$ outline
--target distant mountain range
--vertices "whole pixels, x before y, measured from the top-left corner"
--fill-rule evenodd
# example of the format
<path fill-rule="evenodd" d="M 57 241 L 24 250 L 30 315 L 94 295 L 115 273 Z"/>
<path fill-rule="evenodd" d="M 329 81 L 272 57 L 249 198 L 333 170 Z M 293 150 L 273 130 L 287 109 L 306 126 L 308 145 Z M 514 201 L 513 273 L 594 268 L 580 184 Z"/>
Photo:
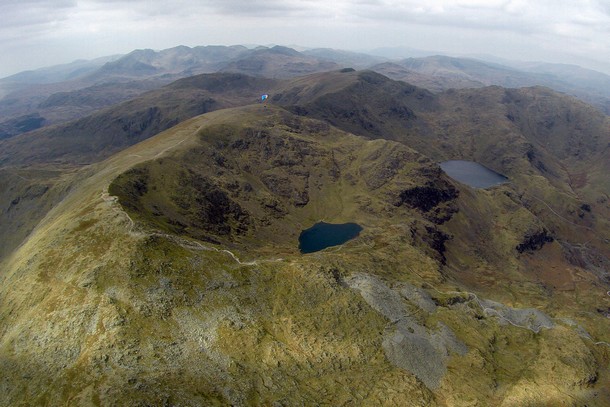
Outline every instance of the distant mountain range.
<path fill-rule="evenodd" d="M 149 90 L 156 89 L 177 79 L 202 73 L 231 72 L 271 78 L 286 78 L 347 67 L 358 69 L 372 69 L 393 79 L 401 80 L 437 92 L 452 88 L 464 88 L 497 85 L 505 87 L 544 86 L 575 96 L 608 114 L 610 110 L 610 76 L 576 66 L 538 63 L 514 63 L 509 66 L 472 59 L 441 56 L 431 56 L 398 60 L 389 60 L 377 56 L 331 49 L 313 49 L 300 52 L 283 46 L 248 48 L 241 46 L 204 46 L 191 48 L 181 46 L 160 51 L 138 50 L 122 56 L 113 56 L 24 72 L 0 80 L 0 140 L 41 127 L 79 118 L 94 111 L 129 99 Z"/>
<path fill-rule="evenodd" d="M 431 56 L 420 58 L 412 58 L 376 65 L 370 68 L 394 79 L 401 80 L 435 91 L 440 91 L 452 88 L 470 88 L 496 85 L 504 87 L 515 88 L 533 86 L 543 86 L 578 97 L 582 100 L 595 106 L 608 115 L 610 111 L 610 76 L 573 65 L 566 65 L 542 63 L 514 63 L 513 67 L 472 59 L 458 58 L 443 56 Z"/>

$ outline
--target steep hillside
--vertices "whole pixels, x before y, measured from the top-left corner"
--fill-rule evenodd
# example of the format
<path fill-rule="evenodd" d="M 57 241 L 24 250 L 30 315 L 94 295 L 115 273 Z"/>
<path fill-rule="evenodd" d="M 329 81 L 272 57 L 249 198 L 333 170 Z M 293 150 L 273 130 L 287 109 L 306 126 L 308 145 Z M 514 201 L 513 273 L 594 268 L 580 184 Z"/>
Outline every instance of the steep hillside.
<path fill-rule="evenodd" d="M 110 57 L 47 68 L 32 72 L 19 74 L 0 80 L 0 127 L 6 127 L 6 122 L 30 115 L 37 115 L 43 118 L 39 126 L 55 124 L 82 117 L 96 110 L 128 100 L 150 90 L 159 88 L 177 79 L 198 74 L 216 72 L 231 60 L 248 51 L 245 47 L 204 46 L 191 48 L 183 46 L 160 51 L 146 50 L 136 50 L 124 56 Z M 5 132 L 7 136 L 14 136 L 32 129 L 9 128 Z"/>
<path fill-rule="evenodd" d="M 181 46 L 159 51 L 147 49 L 134 51 L 119 58 L 113 58 L 102 65 L 103 58 L 96 64 L 88 64 L 96 67 L 67 75 L 64 80 L 59 73 L 56 77 L 58 81 L 51 83 L 40 78 L 44 72 L 32 76 L 24 75 L 4 79 L 4 86 L 0 81 L 0 138 L 8 138 L 34 129 L 83 117 L 95 111 L 130 99 L 150 90 L 157 89 L 178 79 L 200 74 L 222 71 L 245 73 L 259 77 L 291 77 L 302 74 L 338 68 L 335 63 L 302 54 L 285 47 L 266 48 L 262 47 L 252 50 L 242 46 L 208 46 L 192 47 Z M 47 71 L 63 73 L 68 67 L 53 67 Z M 31 77 L 32 83 L 13 83 L 19 78 L 26 80 Z"/>
<path fill-rule="evenodd" d="M 319 120 L 299 116 L 274 105 L 254 105 L 212 112 L 190 120 L 89 167 L 62 202 L 55 206 L 23 244 L 0 264 L 0 369 L 5 373 L 0 385 L 1 404 L 158 405 L 304 405 L 327 404 L 443 406 L 456 405 L 607 405 L 610 351 L 607 318 L 595 309 L 609 308 L 608 286 L 585 265 L 571 264 L 559 255 L 563 246 L 557 240 L 537 247 L 536 233 L 545 230 L 545 221 L 525 205 L 517 182 L 479 191 L 449 180 L 432 160 L 400 142 L 355 136 Z M 359 237 L 341 246 L 304 256 L 297 251 L 299 233 L 320 219 L 331 223 L 356 222 L 364 228 Z M 412 98 L 429 107 L 428 94 L 401 84 L 405 103 Z M 561 288 L 540 284 L 554 272 L 563 275 Z M 346 73 L 356 85 L 364 87 L 373 76 Z M 335 92 L 305 89 L 312 103 Z"/>
<path fill-rule="evenodd" d="M 576 96 L 606 113 L 610 113 L 610 77 L 601 73 L 584 69 L 577 66 L 504 61 L 503 64 L 479 61 L 474 59 L 437 56 L 389 61 L 379 57 L 332 49 L 315 49 L 298 52 L 291 48 L 279 46 L 250 48 L 238 46 L 200 46 L 191 48 L 182 46 L 156 51 L 150 49 L 136 50 L 126 55 L 103 58 L 92 61 L 82 61 L 20 74 L 0 80 L 0 138 L 7 138 L 39 128 L 83 117 L 95 111 L 130 99 L 150 90 L 157 89 L 175 80 L 203 73 L 230 72 L 270 78 L 291 78 L 311 73 L 336 70 L 343 67 L 360 69 L 369 68 L 396 80 L 401 80 L 434 92 L 440 92 L 452 88 L 468 88 L 496 85 L 505 87 L 544 86 Z"/>
<path fill-rule="evenodd" d="M 0 169 L 0 258 L 3 258 L 12 252 L 32 231 L 37 224 L 69 191 L 71 186 L 81 175 L 75 167 L 69 166 L 60 167 L 51 165 L 44 165 L 25 168 L 16 168 L 6 167 Z"/>
<path fill-rule="evenodd" d="M 324 120 L 345 130 L 373 138 L 381 138 L 397 140 L 405 140 L 409 134 L 422 134 L 426 133 L 425 124 L 420 118 L 418 113 L 438 111 L 437 98 L 429 91 L 401 82 L 391 80 L 384 76 L 371 71 L 340 70 L 339 71 L 308 76 L 291 81 L 278 90 L 271 97 L 272 101 L 288 108 L 299 115 L 309 116 Z"/>
<path fill-rule="evenodd" d="M 546 154 L 568 166 L 587 165 L 604 153 L 609 137 L 609 117 L 577 100 L 542 87 L 507 89 L 499 87 L 487 87 L 480 89 L 451 90 L 440 94 L 433 94 L 423 89 L 387 78 L 371 71 L 343 71 L 306 76 L 287 82 L 277 89 L 271 98 L 273 102 L 281 105 L 300 115 L 322 119 L 338 127 L 369 138 L 382 138 L 400 141 L 437 160 L 460 157 L 477 160 L 502 172 L 511 172 L 510 161 L 524 157 L 533 161 L 536 153 Z M 523 155 L 509 160 L 510 155 Z"/>
<path fill-rule="evenodd" d="M 0 79 L 0 89 L 9 84 L 17 85 L 38 84 L 47 84 L 65 81 L 77 78 L 88 74 L 98 69 L 106 63 L 119 59 L 122 55 L 112 55 L 89 60 L 77 60 L 70 63 L 41 68 L 40 69 L 25 71 L 6 77 Z"/>
<path fill-rule="evenodd" d="M 0 79 L 0 100 L 8 95 L 13 96 L 9 99 L 15 100 L 20 94 L 33 88 L 47 88 L 42 85 L 49 85 L 64 82 L 69 82 L 79 78 L 97 70 L 106 63 L 120 58 L 120 55 L 115 55 L 89 60 L 78 60 L 71 63 L 47 67 L 29 71 L 25 71 L 6 77 Z M 7 106 L 5 103 L 0 109 L 0 117 L 7 115 Z"/>
<path fill-rule="evenodd" d="M 530 236 L 552 236 L 559 244 L 551 258 L 585 267 L 606 285 L 609 279 L 608 268 L 610 253 L 607 245 L 609 209 L 606 189 L 608 184 L 603 174 L 607 166 L 608 146 L 610 139 L 610 119 L 594 108 L 572 98 L 543 88 L 505 89 L 498 87 L 446 91 L 439 96 L 367 71 L 326 74 L 301 79 L 298 83 L 293 83 L 271 98 L 299 115 L 321 119 L 347 131 L 373 139 L 388 139 L 400 142 L 420 152 L 435 161 L 454 159 L 474 160 L 510 177 L 514 193 L 508 195 L 516 203 L 539 218 L 540 222 L 523 225 L 523 244 Z M 467 257 L 476 262 L 480 255 L 480 248 L 467 245 L 452 248 L 458 257 Z M 497 253 L 489 253 L 489 268 L 505 269 L 508 260 Z M 554 279 L 562 279 L 552 274 L 541 277 L 540 284 L 552 287 Z M 479 235 L 481 245 L 490 245 L 497 237 Z M 472 275 L 473 285 L 478 280 Z"/>
<path fill-rule="evenodd" d="M 373 139 L 386 139 L 398 141 L 437 161 L 449 159 L 470 159 L 481 163 L 510 177 L 516 188 L 519 202 L 542 219 L 550 233 L 563 244 L 562 253 L 578 264 L 590 264 L 604 280 L 608 276 L 599 259 L 608 257 L 604 236 L 610 214 L 607 202 L 607 148 L 609 129 L 608 118 L 583 103 L 543 88 L 508 90 L 497 87 L 446 92 L 439 95 L 366 71 L 346 70 L 315 74 L 282 82 L 231 74 L 204 75 L 187 78 L 131 102 L 62 127 L 36 132 L 0 142 L 3 152 L 0 160 L 4 166 L 57 162 L 73 165 L 95 162 L 190 117 L 210 110 L 251 103 L 263 93 L 271 94 L 271 103 L 279 104 L 298 114 L 316 118 L 347 131 Z M 3 206 L 8 210 L 12 201 L 21 197 L 20 193 L 3 193 Z M 575 241 L 573 234 L 574 224 L 581 232 Z M 499 257 L 494 264 L 500 268 L 503 260 Z M 594 247 L 581 247 L 586 242 Z M 47 183 L 46 178 L 36 182 Z"/>
<path fill-rule="evenodd" d="M 159 51 L 149 49 L 135 50 L 115 61 L 107 63 L 97 71 L 91 74 L 87 79 L 99 82 L 100 80 L 133 78 L 141 79 L 154 76 L 178 74 L 182 76 L 216 72 L 228 62 L 250 52 L 245 46 L 203 46 L 193 47 L 179 46 Z"/>
<path fill-rule="evenodd" d="M 101 160 L 127 147 L 152 136 L 182 121 L 205 112 L 221 108 L 252 103 L 276 83 L 271 80 L 253 78 L 238 74 L 212 74 L 189 77 L 133 100 L 73 122 L 43 129 L 0 141 L 0 162 L 2 166 L 3 181 L 0 185 L 0 247 L 0 255 L 8 253 L 20 243 L 47 211 L 63 198 L 67 187 L 62 181 L 60 190 L 52 188 L 56 181 L 71 177 L 75 169 Z"/>
<path fill-rule="evenodd" d="M 115 152 L 154 135 L 188 118 L 213 110 L 250 103 L 260 98 L 260 94 L 267 91 L 276 82 L 268 79 L 247 77 L 239 74 L 211 74 L 186 78 L 161 89 L 150 92 L 143 96 L 75 121 L 66 124 L 39 130 L 1 141 L 0 165 L 20 165 L 43 162 L 91 163 L 107 157 Z"/>
<path fill-rule="evenodd" d="M 407 82 L 437 93 L 454 88 L 460 89 L 465 88 L 481 88 L 484 84 L 478 80 L 467 77 L 464 75 L 454 75 L 436 74 L 432 72 L 420 72 L 395 62 L 385 62 L 371 66 L 371 70 L 393 79 Z"/>
<path fill-rule="evenodd" d="M 97 110 L 128 100 L 153 89 L 157 89 L 173 81 L 172 77 L 123 81 L 111 81 L 99 83 L 77 80 L 49 84 L 24 86 L 9 92 L 0 100 L 0 128 L 4 138 L 13 137 L 20 134 L 50 125 L 62 123 L 83 117 Z M 37 121 L 26 126 L 14 126 L 13 123 L 22 123 L 33 116 Z"/>

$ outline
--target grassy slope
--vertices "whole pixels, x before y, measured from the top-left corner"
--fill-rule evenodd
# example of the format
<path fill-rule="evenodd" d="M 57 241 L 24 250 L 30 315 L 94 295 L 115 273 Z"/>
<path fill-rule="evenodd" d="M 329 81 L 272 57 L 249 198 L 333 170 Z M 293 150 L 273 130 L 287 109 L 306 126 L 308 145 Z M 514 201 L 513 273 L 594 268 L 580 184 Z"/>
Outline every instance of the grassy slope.
<path fill-rule="evenodd" d="M 72 178 L 78 168 L 100 161 L 121 150 L 189 118 L 211 110 L 251 103 L 270 87 L 274 85 L 276 81 L 260 78 L 256 79 L 239 74 L 212 74 L 194 76 L 177 81 L 163 88 L 146 94 L 141 97 L 73 122 L 29 133 L 0 142 L 0 157 L 2 177 L 0 184 L 0 210 L 3 220 L 0 226 L 0 257 L 18 246 L 48 210 L 63 198 L 73 182 Z"/>
<path fill-rule="evenodd" d="M 610 119 L 586 104 L 544 88 L 506 89 L 496 87 L 451 91 L 435 96 L 406 84 L 392 81 L 372 72 L 337 73 L 325 75 L 323 80 L 317 77 L 301 78 L 298 84 L 288 83 L 273 99 L 298 114 L 323 119 L 342 129 L 373 139 L 383 138 L 399 141 L 437 161 L 449 159 L 467 159 L 479 162 L 510 177 L 515 204 L 523 207 L 539 220 L 522 220 L 534 228 L 546 227 L 564 246 L 564 251 L 592 251 L 578 256 L 609 257 L 605 234 L 609 208 L 603 186 L 606 182 L 603 176 L 610 136 Z M 607 281 L 607 274 L 598 266 L 596 273 L 602 281 Z M 501 257 L 495 267 L 501 267 L 505 262 Z M 581 248 L 586 242 L 594 248 Z M 525 224 L 521 229 L 528 233 Z"/>
<path fill-rule="evenodd" d="M 43 166 L 35 166 L 28 168 L 0 168 L 0 196 L 2 220 L 0 224 L 0 258 L 6 256 L 21 243 L 30 233 L 36 225 L 46 214 L 52 208 L 67 194 L 73 184 L 87 175 L 78 172 L 77 168 L 71 167 Z"/>
<path fill-rule="evenodd" d="M 44 133 L 35 133 L 3 142 L 1 162 L 8 166 L 54 160 L 72 163 L 89 163 L 102 159 L 183 119 L 207 110 L 247 103 L 269 90 L 275 102 L 289 106 L 298 113 L 323 119 L 345 130 L 371 138 L 385 138 L 400 141 L 437 160 L 452 158 L 473 159 L 510 176 L 519 188 L 519 195 L 527 194 L 523 204 L 537 216 L 544 216 L 544 223 L 563 234 L 570 234 L 573 225 L 552 214 L 543 202 L 561 202 L 553 210 L 585 232 L 581 244 L 594 236 L 585 229 L 594 224 L 600 230 L 606 227 L 609 211 L 604 192 L 605 176 L 603 143 L 609 131 L 608 120 L 586 105 L 544 89 L 506 90 L 495 87 L 478 90 L 451 91 L 436 97 L 426 91 L 367 72 L 331 72 L 298 78 L 286 83 L 227 74 L 205 75 L 184 79 L 146 96 L 108 111 Z M 13 194 L 2 204 L 8 209 L 12 200 L 20 197 Z M 593 210 L 585 213 L 579 208 L 588 204 Z M 594 143 L 590 143 L 593 134 L 603 135 Z M 595 250 L 605 250 L 603 244 L 597 244 Z M 571 153 L 581 151 L 579 156 Z"/>
<path fill-rule="evenodd" d="M 394 205 L 402 191 L 428 183 L 441 189 L 450 185 L 426 158 L 404 146 L 383 140 L 367 141 L 315 121 L 299 118 L 273 107 L 251 106 L 211 113 L 186 122 L 91 167 L 91 175 L 50 212 L 26 242 L 3 262 L 0 298 L 0 361 L 5 377 L 0 384 L 3 403 L 119 405 L 154 404 L 285 404 L 444 405 L 603 404 L 609 394 L 592 395 L 607 378 L 608 350 L 580 337 L 575 329 L 564 325 L 536 334 L 483 314 L 473 302 L 461 303 L 456 295 L 437 292 L 456 289 L 456 282 L 447 282 L 439 255 L 432 247 L 427 227 L 454 234 L 457 247 L 465 247 L 472 239 L 491 240 L 507 263 L 508 272 L 525 264 L 503 241 L 516 242 L 524 225 L 536 219 L 514 202 L 510 186 L 479 192 L 461 186 L 458 200 L 437 205 L 441 216 L 455 204 L 461 210 L 443 225 L 434 224 L 435 217 L 416 208 Z M 426 288 L 440 306 L 435 313 L 423 313 L 402 301 L 422 325 L 434 330 L 440 320 L 469 348 L 464 356 L 452 353 L 440 387 L 431 392 L 415 376 L 389 363 L 382 350 L 383 335 L 393 325 L 343 282 L 358 273 L 376 275 L 391 288 L 407 282 Z M 194 219 L 177 211 L 170 196 L 188 170 L 203 177 L 249 213 L 252 222 L 246 233 L 222 235 L 194 222 L 191 227 L 177 232 L 167 220 L 180 215 L 184 224 Z M 331 222 L 356 221 L 366 227 L 360 238 L 342 247 L 303 257 L 295 251 L 299 230 L 320 219 Z M 460 263 L 460 250 L 449 249 L 446 266 L 498 278 L 484 254 L 464 251 L 467 261 Z M 548 300 L 531 281 L 521 281 L 516 301 L 499 292 L 500 300 L 549 307 Z M 132 168 L 149 171 L 148 188 L 165 188 L 158 194 L 129 197 Z M 600 316 L 582 319 L 596 339 L 609 341 Z M 104 191 L 118 175 L 114 187 L 126 187 L 120 198 L 131 218 Z M 572 292 L 578 296 L 602 293 L 584 278 Z M 194 243 L 190 237 L 202 230 L 224 244 Z M 564 313 L 574 317 L 578 310 L 590 310 L 590 302 L 568 303 Z M 306 184 L 309 202 L 301 207 L 290 187 L 301 193 Z M 253 265 L 238 264 L 223 248 L 230 248 L 242 261 L 257 260 Z M 283 210 L 281 219 L 271 215 L 268 203 Z M 241 192 L 247 181 L 254 189 L 254 196 Z M 265 151 L 283 160 L 283 166 L 272 162 Z M 153 204 L 162 209 L 163 216 L 153 215 Z"/>
<path fill-rule="evenodd" d="M 131 145 L 135 144 L 194 116 L 218 109 L 248 104 L 256 100 L 276 82 L 269 79 L 249 77 L 241 74 L 211 74 L 191 77 L 183 79 L 134 99 L 95 113 L 84 118 L 64 124 L 42 129 L 5 140 L 0 143 L 1 148 L 0 163 L 5 166 L 18 166 L 52 162 L 56 163 L 87 164 L 101 160 Z"/>

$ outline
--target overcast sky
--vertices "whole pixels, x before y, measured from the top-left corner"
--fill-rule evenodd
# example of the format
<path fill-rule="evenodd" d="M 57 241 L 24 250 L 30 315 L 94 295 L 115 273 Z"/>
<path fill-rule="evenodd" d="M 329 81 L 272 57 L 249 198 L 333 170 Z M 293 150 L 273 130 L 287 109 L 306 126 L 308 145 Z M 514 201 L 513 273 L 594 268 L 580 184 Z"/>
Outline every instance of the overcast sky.
<path fill-rule="evenodd" d="M 124 53 L 140 48 L 162 49 L 180 45 L 278 44 L 358 50 L 401 46 L 450 54 L 488 54 L 511 59 L 573 63 L 610 73 L 610 0 L 272 0 L 33 0 L 0 0 L 0 78 L 21 71 L 70 61 Z"/>

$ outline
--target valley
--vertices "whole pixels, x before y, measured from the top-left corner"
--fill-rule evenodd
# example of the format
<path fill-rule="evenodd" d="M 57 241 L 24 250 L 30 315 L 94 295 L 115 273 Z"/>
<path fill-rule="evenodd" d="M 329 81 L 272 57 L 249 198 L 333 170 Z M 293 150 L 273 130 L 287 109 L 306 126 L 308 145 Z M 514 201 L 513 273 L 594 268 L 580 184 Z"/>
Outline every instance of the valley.
<path fill-rule="evenodd" d="M 595 107 L 545 87 L 508 88 L 489 86 L 430 90 L 367 70 L 342 69 L 337 65 L 318 65 L 285 48 L 273 50 L 295 66 L 290 71 L 265 61 L 261 75 L 249 76 L 268 50 L 250 53 L 250 62 L 230 62 L 239 71 L 193 75 L 72 121 L 0 139 L 1 205 L 0 306 L 0 405 L 250 405 L 603 406 L 610 403 L 610 245 L 608 182 L 610 117 Z M 299 248 L 300 233 L 318 222 L 359 225 L 362 230 L 341 244 L 304 254 Z M 450 160 L 472 160 L 510 179 L 482 190 L 453 180 L 438 164 Z"/>

